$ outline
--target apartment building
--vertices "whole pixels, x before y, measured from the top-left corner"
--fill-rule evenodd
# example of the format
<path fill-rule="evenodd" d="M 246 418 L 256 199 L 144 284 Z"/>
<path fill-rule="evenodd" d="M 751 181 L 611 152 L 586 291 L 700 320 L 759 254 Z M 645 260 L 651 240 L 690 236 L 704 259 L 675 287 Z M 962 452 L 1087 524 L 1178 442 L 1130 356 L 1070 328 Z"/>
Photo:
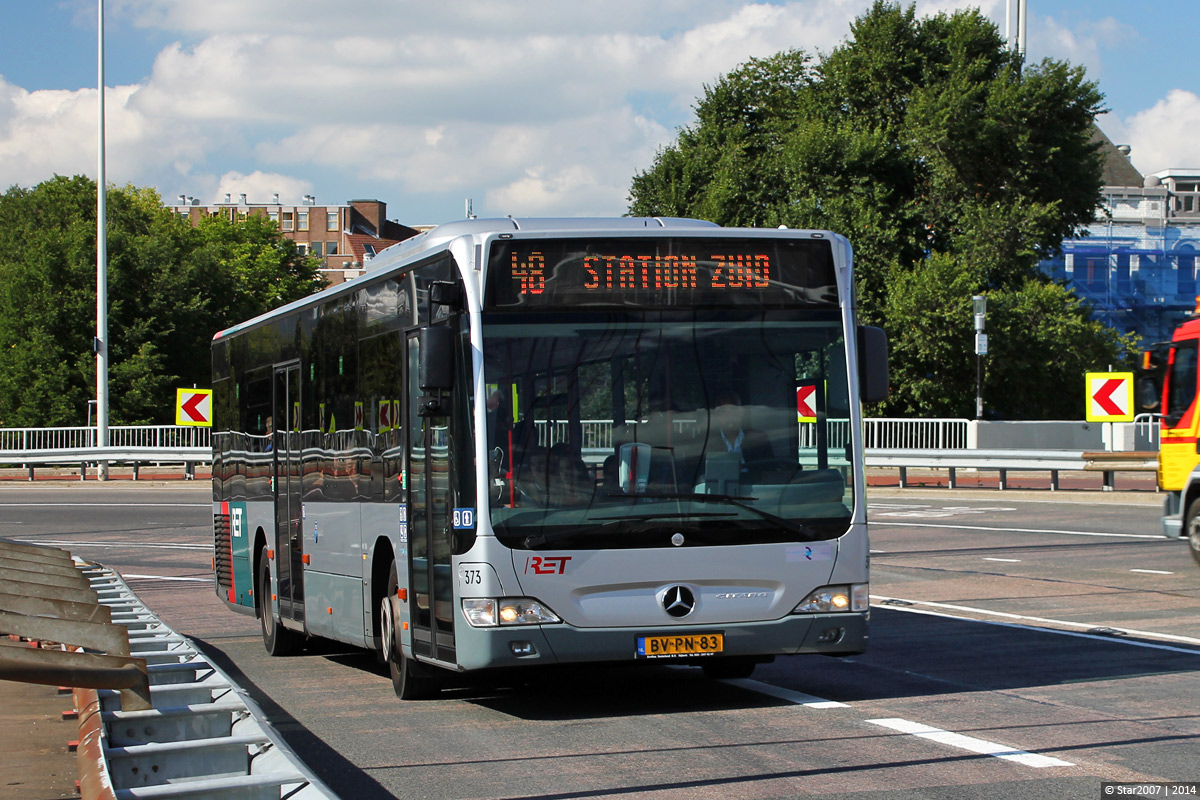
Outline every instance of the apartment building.
<path fill-rule="evenodd" d="M 419 231 L 386 218 L 386 202 L 372 199 L 358 199 L 335 205 L 318 205 L 315 196 L 305 195 L 299 204 L 281 203 L 277 193 L 267 203 L 251 202 L 245 194 L 225 194 L 223 202 L 206 204 L 197 199 L 184 195 L 178 196 L 176 204 L 167 206 L 196 225 L 204 217 L 221 217 L 233 221 L 252 216 L 264 216 L 275 222 L 284 236 L 293 241 L 300 250 L 321 258 L 324 263 L 321 272 L 331 284 L 338 284 L 362 274 L 367 263 L 380 250 L 414 235 Z"/>

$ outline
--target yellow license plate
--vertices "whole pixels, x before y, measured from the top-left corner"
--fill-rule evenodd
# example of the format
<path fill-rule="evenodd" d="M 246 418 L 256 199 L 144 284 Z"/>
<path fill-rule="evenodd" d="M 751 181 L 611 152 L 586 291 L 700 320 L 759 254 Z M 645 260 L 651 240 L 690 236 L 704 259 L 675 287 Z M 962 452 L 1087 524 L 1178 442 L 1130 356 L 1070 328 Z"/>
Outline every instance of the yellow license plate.
<path fill-rule="evenodd" d="M 642 658 L 667 658 L 691 655 L 709 655 L 723 652 L 724 637 L 722 633 L 707 633 L 705 634 L 696 634 L 661 636 L 646 636 L 637 638 L 637 657 Z"/>

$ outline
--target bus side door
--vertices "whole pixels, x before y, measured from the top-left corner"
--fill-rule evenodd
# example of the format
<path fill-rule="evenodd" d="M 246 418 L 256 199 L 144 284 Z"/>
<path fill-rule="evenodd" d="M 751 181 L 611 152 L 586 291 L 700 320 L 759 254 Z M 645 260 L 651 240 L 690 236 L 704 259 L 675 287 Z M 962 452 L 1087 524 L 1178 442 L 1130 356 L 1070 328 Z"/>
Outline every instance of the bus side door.
<path fill-rule="evenodd" d="M 273 407 L 274 494 L 276 530 L 274 545 L 280 618 L 300 621 L 304 620 L 303 547 L 301 512 L 301 478 L 302 474 L 300 421 L 301 403 L 299 364 L 294 363 L 275 368 Z"/>
<path fill-rule="evenodd" d="M 423 395 L 420 385 L 420 339 L 416 332 L 408 337 L 408 367 L 407 412 L 409 416 L 408 454 L 409 564 L 413 600 L 412 615 L 412 646 L 415 654 L 449 663 L 455 663 L 454 609 L 451 553 L 450 504 L 451 500 L 450 417 L 442 415 L 421 415 Z"/>

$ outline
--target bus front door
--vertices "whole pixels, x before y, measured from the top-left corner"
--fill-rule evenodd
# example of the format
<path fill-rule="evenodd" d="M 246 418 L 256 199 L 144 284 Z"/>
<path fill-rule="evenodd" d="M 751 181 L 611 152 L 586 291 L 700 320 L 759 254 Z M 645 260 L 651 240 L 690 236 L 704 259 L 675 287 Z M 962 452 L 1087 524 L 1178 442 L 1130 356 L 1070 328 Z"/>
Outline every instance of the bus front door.
<path fill-rule="evenodd" d="M 298 364 L 275 368 L 273 408 L 274 492 L 276 532 L 274 544 L 280 618 L 300 621 L 304 620 L 303 591 L 303 541 L 301 516 L 300 381 Z"/>
<path fill-rule="evenodd" d="M 449 416 L 421 416 L 423 394 L 419 385 L 420 342 L 416 334 L 408 338 L 408 380 L 407 403 L 409 417 L 408 456 L 409 558 L 410 582 L 415 602 L 412 609 L 412 646 L 415 654 L 449 663 L 456 663 L 451 572 L 450 485 L 451 481 L 449 451 L 450 441 Z"/>

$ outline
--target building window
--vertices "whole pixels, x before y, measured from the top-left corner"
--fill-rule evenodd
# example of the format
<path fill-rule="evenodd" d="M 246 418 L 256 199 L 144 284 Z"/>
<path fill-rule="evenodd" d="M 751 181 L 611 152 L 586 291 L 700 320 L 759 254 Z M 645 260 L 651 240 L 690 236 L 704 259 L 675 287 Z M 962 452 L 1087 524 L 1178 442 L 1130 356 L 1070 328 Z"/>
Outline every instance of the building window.
<path fill-rule="evenodd" d="M 338 245 L 337 241 L 327 241 L 326 254 L 330 256 L 338 255 Z"/>
<path fill-rule="evenodd" d="M 294 213 L 290 211 L 286 211 L 282 213 L 282 230 L 290 232 L 294 230 Z"/>
<path fill-rule="evenodd" d="M 268 217 L 272 223 L 278 227 L 279 223 L 279 213 L 280 213 L 278 209 L 268 209 Z"/>
<path fill-rule="evenodd" d="M 311 251 L 314 256 L 321 257 L 323 256 L 323 243 L 320 241 L 312 241 L 311 244 Z"/>
<path fill-rule="evenodd" d="M 309 230 L 309 214 L 307 210 L 297 211 L 297 230 L 304 231 Z"/>
<path fill-rule="evenodd" d="M 338 211 L 327 211 L 327 231 L 335 231 L 339 230 L 338 221 Z"/>
<path fill-rule="evenodd" d="M 296 245 L 297 252 L 301 255 L 307 255 L 309 251 L 309 243 L 305 242 L 296 242 L 295 247 Z"/>

